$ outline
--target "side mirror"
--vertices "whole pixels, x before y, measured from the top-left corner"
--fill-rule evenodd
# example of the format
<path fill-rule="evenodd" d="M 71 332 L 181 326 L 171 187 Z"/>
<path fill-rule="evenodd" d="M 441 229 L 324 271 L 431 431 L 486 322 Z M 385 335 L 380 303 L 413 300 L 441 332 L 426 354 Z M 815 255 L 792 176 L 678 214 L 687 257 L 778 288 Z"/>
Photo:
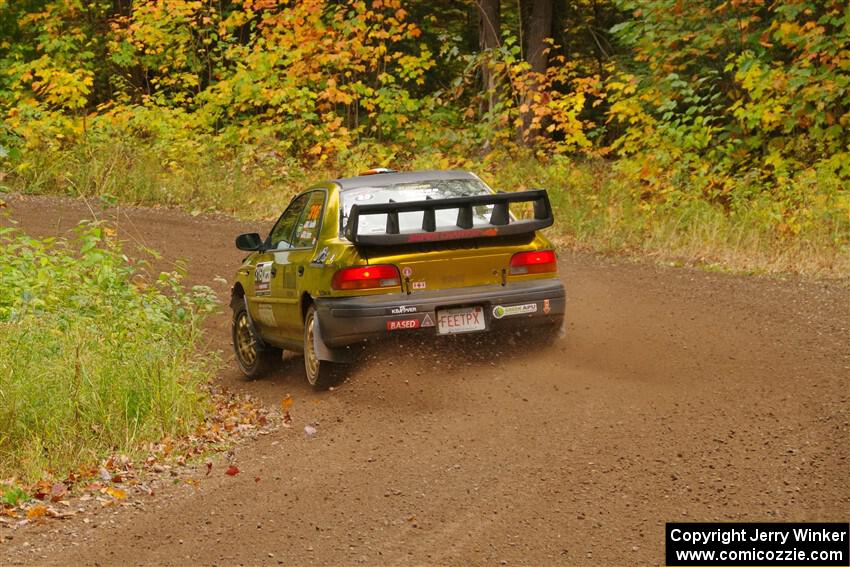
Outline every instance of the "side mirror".
<path fill-rule="evenodd" d="M 236 246 L 239 250 L 248 251 L 254 251 L 261 250 L 263 243 L 259 233 L 246 233 L 244 234 L 240 234 L 236 239 Z"/>

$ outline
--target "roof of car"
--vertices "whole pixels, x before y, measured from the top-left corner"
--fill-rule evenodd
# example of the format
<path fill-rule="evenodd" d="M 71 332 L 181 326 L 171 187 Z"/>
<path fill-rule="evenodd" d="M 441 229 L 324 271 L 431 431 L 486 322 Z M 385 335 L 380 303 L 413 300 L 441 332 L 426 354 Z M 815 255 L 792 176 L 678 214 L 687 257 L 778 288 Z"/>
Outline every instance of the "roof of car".
<path fill-rule="evenodd" d="M 336 179 L 332 181 L 339 185 L 341 191 L 364 187 L 379 187 L 403 183 L 412 183 L 436 180 L 463 179 L 479 179 L 475 175 L 469 172 L 460 170 L 425 170 L 427 171 L 381 173 Z"/>

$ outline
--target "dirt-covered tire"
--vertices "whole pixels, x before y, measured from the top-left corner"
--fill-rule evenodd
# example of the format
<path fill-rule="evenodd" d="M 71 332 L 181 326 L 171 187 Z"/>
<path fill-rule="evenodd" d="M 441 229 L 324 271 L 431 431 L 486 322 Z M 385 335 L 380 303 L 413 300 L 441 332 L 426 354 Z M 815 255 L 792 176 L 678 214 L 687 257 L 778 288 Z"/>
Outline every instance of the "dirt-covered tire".
<path fill-rule="evenodd" d="M 241 371 L 250 379 L 257 379 L 268 373 L 277 367 L 282 357 L 282 350 L 277 348 L 266 345 L 254 334 L 244 303 L 234 309 L 232 323 L 232 342 L 237 363 Z"/>
<path fill-rule="evenodd" d="M 304 365 L 308 383 L 316 390 L 325 390 L 341 381 L 343 377 L 345 365 L 319 360 L 315 350 L 314 333 L 319 320 L 315 308 L 310 305 L 305 316 L 304 331 Z"/>

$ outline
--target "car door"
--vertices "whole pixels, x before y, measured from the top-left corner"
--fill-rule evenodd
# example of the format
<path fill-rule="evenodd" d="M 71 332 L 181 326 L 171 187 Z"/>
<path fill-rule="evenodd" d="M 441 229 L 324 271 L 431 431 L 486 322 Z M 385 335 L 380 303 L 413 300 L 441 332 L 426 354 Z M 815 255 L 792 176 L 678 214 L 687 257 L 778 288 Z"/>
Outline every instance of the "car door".
<path fill-rule="evenodd" d="M 303 335 L 303 324 L 300 301 L 302 294 L 308 287 L 305 283 L 309 277 L 310 263 L 314 257 L 323 218 L 326 196 L 326 190 L 316 190 L 305 194 L 307 199 L 292 234 L 291 247 L 287 254 L 285 265 L 281 266 L 283 270 L 282 293 L 285 298 L 295 298 L 295 303 L 286 305 L 287 312 L 280 315 L 285 318 L 285 324 L 282 328 L 289 340 L 300 341 Z"/>
<path fill-rule="evenodd" d="M 258 255 L 254 273 L 254 295 L 250 298 L 249 305 L 253 322 L 262 336 L 275 342 L 281 342 L 291 335 L 290 330 L 291 324 L 290 319 L 298 303 L 298 298 L 294 292 L 284 284 L 286 277 L 285 271 L 293 242 L 293 234 L 308 200 L 308 194 L 302 194 L 295 198 L 280 217 L 265 241 L 265 251 Z"/>

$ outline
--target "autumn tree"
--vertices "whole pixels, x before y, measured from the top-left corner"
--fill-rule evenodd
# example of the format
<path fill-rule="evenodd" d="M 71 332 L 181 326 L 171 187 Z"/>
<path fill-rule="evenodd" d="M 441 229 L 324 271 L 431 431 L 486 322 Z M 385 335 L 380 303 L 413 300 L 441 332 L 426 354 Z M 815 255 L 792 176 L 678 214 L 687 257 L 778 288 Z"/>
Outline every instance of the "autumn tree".
<path fill-rule="evenodd" d="M 523 106 L 530 106 L 532 97 L 539 96 L 539 84 L 535 77 L 546 72 L 549 58 L 549 50 L 551 46 L 554 0 L 524 0 L 521 4 L 524 17 L 522 22 L 523 34 L 525 41 L 525 58 L 532 74 L 529 86 L 529 92 L 524 95 Z M 539 133 L 539 129 L 532 126 L 532 115 L 530 111 L 524 111 L 522 119 L 521 137 L 528 141 L 532 141 Z"/>

